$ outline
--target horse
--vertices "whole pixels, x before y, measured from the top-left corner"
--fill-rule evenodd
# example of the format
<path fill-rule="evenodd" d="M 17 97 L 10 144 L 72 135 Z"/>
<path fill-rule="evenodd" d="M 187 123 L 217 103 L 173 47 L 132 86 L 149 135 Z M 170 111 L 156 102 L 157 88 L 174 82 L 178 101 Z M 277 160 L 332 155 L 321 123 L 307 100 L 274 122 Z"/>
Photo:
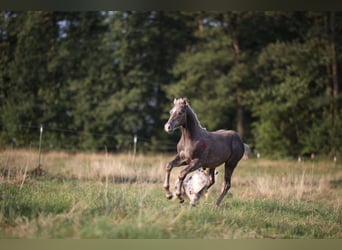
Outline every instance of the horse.
<path fill-rule="evenodd" d="M 166 174 L 163 186 L 165 190 L 167 199 L 174 197 L 170 191 L 169 181 L 170 183 L 170 175 L 173 168 L 187 165 L 180 173 L 178 177 L 179 183 L 175 192 L 180 203 L 184 202 L 182 191 L 183 182 L 188 174 L 200 168 L 207 169 L 210 177 L 207 187 L 208 190 L 215 182 L 215 169 L 224 163 L 225 168 L 224 179 L 224 183 L 219 197 L 216 202 L 216 207 L 218 207 L 231 186 L 231 178 L 234 170 L 244 153 L 244 144 L 237 132 L 230 130 L 209 131 L 202 127 L 195 113 L 190 106 L 187 98 L 175 98 L 173 103 L 174 105 L 170 111 L 170 116 L 163 129 L 168 133 L 172 133 L 176 129 L 180 127 L 182 135 L 177 145 L 177 154 L 166 166 Z"/>

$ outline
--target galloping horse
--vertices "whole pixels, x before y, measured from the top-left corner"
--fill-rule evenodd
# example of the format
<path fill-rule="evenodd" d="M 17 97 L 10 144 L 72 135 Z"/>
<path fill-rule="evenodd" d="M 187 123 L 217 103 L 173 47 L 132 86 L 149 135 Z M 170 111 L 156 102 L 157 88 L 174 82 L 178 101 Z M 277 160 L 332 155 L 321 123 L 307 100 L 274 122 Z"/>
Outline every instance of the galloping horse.
<path fill-rule="evenodd" d="M 239 136 L 235 131 L 229 130 L 220 130 L 211 132 L 201 127 L 196 115 L 190 106 L 186 98 L 174 99 L 174 105 L 170 112 L 170 116 L 163 129 L 168 133 L 173 132 L 176 128 L 181 127 L 182 135 L 177 146 L 177 154 L 172 161 L 169 162 L 166 167 L 166 174 L 164 186 L 168 200 L 172 198 L 172 194 L 169 187 L 170 175 L 172 168 L 187 165 L 180 173 L 179 178 L 179 185 L 177 186 L 176 195 L 181 202 L 184 201 L 181 190 L 185 177 L 191 172 L 197 169 L 202 168 L 209 169 L 210 181 L 207 188 L 209 189 L 215 182 L 215 168 L 225 163 L 225 167 L 224 184 L 220 195 L 215 206 L 219 206 L 222 200 L 228 191 L 231 185 L 231 176 L 237 164 L 244 154 L 244 144 Z"/>

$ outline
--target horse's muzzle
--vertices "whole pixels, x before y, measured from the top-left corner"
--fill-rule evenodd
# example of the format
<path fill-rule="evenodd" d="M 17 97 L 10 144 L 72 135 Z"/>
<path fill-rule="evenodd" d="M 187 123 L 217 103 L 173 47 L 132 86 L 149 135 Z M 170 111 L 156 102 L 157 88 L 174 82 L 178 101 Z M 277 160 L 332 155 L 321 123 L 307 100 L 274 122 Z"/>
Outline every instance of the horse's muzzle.
<path fill-rule="evenodd" d="M 174 130 L 170 123 L 166 123 L 164 126 L 164 130 L 168 133 L 172 133 Z"/>

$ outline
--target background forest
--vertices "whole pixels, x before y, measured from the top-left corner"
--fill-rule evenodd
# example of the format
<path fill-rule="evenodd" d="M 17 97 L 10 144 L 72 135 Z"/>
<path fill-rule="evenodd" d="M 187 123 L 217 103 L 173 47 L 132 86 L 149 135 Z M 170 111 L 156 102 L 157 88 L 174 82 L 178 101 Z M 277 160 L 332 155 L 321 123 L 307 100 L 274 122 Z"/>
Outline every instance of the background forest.
<path fill-rule="evenodd" d="M 133 136 L 138 135 L 139 150 L 161 152 L 174 151 L 179 134 L 169 135 L 162 130 L 174 97 L 188 97 L 203 127 L 212 130 L 224 128 L 237 130 L 248 145 L 256 152 L 274 157 L 295 156 L 313 153 L 325 155 L 339 155 L 342 149 L 341 69 L 342 57 L 342 12 L 162 12 L 156 11 L 140 12 L 19 12 L 1 11 L 0 16 L 0 145 L 22 147 L 37 146 L 40 124 L 44 125 L 44 149 L 89 150 L 108 150 L 112 152 L 127 150 L 133 142 Z"/>

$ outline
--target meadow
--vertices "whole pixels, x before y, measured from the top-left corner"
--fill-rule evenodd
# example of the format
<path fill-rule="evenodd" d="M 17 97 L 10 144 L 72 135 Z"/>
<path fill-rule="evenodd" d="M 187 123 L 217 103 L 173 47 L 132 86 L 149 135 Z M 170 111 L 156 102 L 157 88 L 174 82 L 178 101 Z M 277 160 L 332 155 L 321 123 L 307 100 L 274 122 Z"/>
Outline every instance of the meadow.
<path fill-rule="evenodd" d="M 144 238 L 160 238 L 175 239 L 186 238 L 199 239 L 292 238 L 329 238 L 342 239 L 342 214 L 341 210 L 342 186 L 342 161 L 305 159 L 305 161 L 256 159 L 242 160 L 234 172 L 232 179 L 232 187 L 219 208 L 213 207 L 218 196 L 223 182 L 223 167 L 219 167 L 215 185 L 210 190 L 207 199 L 202 198 L 197 206 L 191 207 L 187 199 L 182 205 L 176 200 L 167 200 L 164 195 L 163 184 L 165 164 L 173 157 L 167 154 L 151 155 L 139 154 L 135 157 L 125 154 L 46 152 L 42 154 L 42 174 L 37 176 L 33 170 L 37 166 L 38 152 L 34 150 L 23 150 L 9 149 L 0 151 L 0 238 Z M 173 184 L 180 169 L 174 169 L 172 173 Z"/>

